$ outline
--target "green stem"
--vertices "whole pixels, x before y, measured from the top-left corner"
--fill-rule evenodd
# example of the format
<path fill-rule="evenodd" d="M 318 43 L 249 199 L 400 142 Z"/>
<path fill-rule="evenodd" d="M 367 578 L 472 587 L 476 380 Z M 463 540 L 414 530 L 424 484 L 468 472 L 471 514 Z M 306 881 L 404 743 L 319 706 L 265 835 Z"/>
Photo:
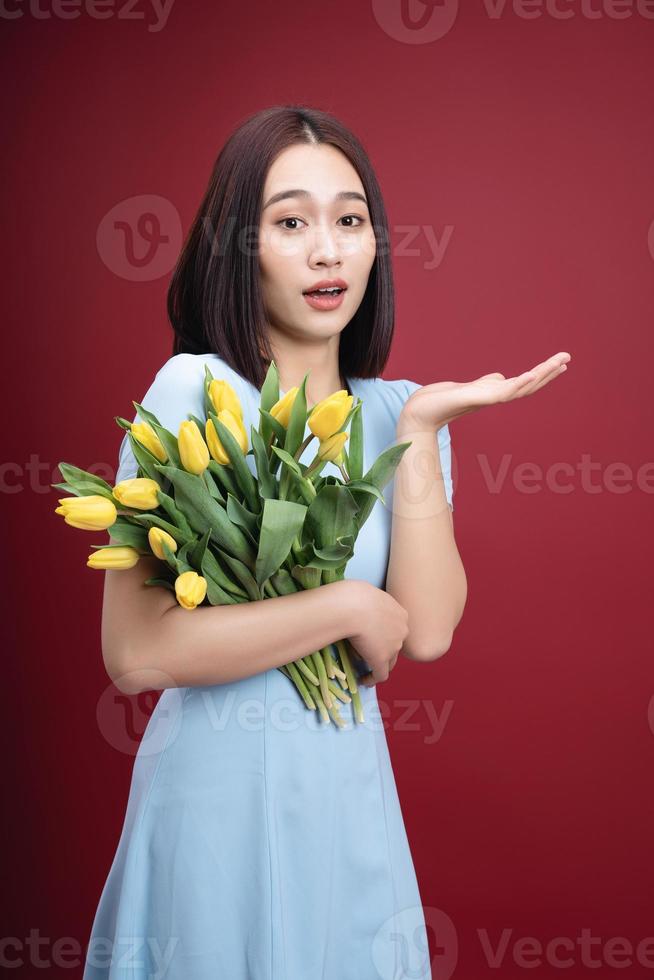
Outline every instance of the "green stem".
<path fill-rule="evenodd" d="M 298 689 L 307 707 L 311 709 L 316 709 L 316 704 L 312 696 L 309 692 L 299 670 L 293 661 L 286 666 L 291 677 Z"/>
<path fill-rule="evenodd" d="M 336 644 L 347 679 L 348 687 L 352 696 L 355 715 L 357 721 L 362 723 L 364 720 L 363 708 L 356 680 L 346 645 L 346 641 L 338 640 Z"/>
<path fill-rule="evenodd" d="M 304 451 L 309 444 L 315 437 L 313 433 L 310 433 L 304 440 L 301 444 L 296 451 L 294 455 L 294 459 L 298 462 Z"/>
<path fill-rule="evenodd" d="M 322 651 L 312 653 L 313 662 L 318 675 L 321 694 L 326 707 L 329 709 L 333 704 L 324 662 L 322 655 Z"/>

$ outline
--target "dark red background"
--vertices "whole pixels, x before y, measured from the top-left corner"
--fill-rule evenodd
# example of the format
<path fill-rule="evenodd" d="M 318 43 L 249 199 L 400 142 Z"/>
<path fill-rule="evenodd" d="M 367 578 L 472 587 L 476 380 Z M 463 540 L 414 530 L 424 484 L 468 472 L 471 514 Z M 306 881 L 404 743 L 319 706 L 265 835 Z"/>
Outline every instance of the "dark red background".
<path fill-rule="evenodd" d="M 601 968 L 585 967 L 578 947 L 568 977 L 613 972 L 601 945 L 617 936 L 636 944 L 652 934 L 654 720 L 651 637 L 653 464 L 651 391 L 654 254 L 653 132 L 654 22 L 635 7 L 621 20 L 598 0 L 560 4 L 568 20 L 544 9 L 529 19 L 509 4 L 494 18 L 482 2 L 466 4 L 445 36 L 422 44 L 380 26 L 376 12 L 398 21 L 394 3 L 174 3 L 164 29 L 152 32 L 153 12 L 140 1 L 127 20 L 119 2 L 110 19 L 42 17 L 15 3 L 22 16 L 4 20 L 3 113 L 9 138 L 4 160 L 5 381 L 5 703 L 11 842 L 5 892 L 12 900 L 9 956 L 34 969 L 25 942 L 38 929 L 45 961 L 66 936 L 83 948 L 122 826 L 133 756 L 153 699 L 143 695 L 134 715 L 107 680 L 99 645 L 103 576 L 84 567 L 92 537 L 70 529 L 55 514 L 60 459 L 113 474 L 121 434 L 112 416 L 128 415 L 172 350 L 164 303 L 169 271 L 223 141 L 242 118 L 273 103 L 304 102 L 334 112 L 360 135 L 378 172 L 393 229 L 397 300 L 396 341 L 385 377 L 465 381 L 494 370 L 515 375 L 561 349 L 573 355 L 567 374 L 532 397 L 470 414 L 451 425 L 455 462 L 455 533 L 470 584 L 467 606 L 448 655 L 429 666 L 402 661 L 377 695 L 390 706 L 389 743 L 428 922 L 449 915 L 459 940 L 455 978 L 498 976 L 485 959 L 479 931 L 487 929 L 493 946 L 512 929 L 500 976 L 523 977 L 511 951 L 520 938 L 577 940 L 585 927 L 603 942 L 592 947 Z M 134 259 L 102 223 L 114 206 L 135 225 L 142 203 L 124 201 L 156 194 L 166 242 L 140 266 L 147 247 L 136 235 Z M 440 739 L 430 742 L 431 724 L 421 703 L 406 725 L 404 700 L 418 697 L 449 713 Z M 450 237 L 441 262 L 434 269 L 423 226 Z M 52 966 L 48 975 L 82 975 L 73 945 L 65 966 Z M 570 467 L 563 490 L 544 477 L 559 463 Z M 544 478 L 519 484 L 519 466 L 540 466 Z M 559 977 L 562 970 L 545 956 L 537 977 Z M 628 977 L 652 975 L 634 956 Z M 491 479 L 504 460 L 508 470 L 497 488 Z M 595 467 L 588 482 L 577 469 L 585 460 Z M 447 975 L 435 951 L 434 980 Z"/>

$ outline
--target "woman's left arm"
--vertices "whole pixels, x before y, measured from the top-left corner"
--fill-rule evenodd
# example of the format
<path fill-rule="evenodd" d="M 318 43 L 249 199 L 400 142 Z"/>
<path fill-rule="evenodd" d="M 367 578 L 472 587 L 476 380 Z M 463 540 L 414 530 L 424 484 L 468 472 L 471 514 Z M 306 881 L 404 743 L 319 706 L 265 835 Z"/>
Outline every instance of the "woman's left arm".
<path fill-rule="evenodd" d="M 402 651 L 409 659 L 432 660 L 442 655 L 450 646 L 453 632 L 461 617 L 467 596 L 467 580 L 454 538 L 453 524 L 445 493 L 436 434 L 441 427 L 466 414 L 487 406 L 512 402 L 535 393 L 565 372 L 571 357 L 566 351 L 553 355 L 522 374 L 507 378 L 500 371 L 486 374 L 469 382 L 444 381 L 418 387 L 405 403 L 397 424 L 398 442 L 411 441 L 395 473 L 390 554 L 385 589 L 406 609 L 409 619 L 409 632 Z"/>
<path fill-rule="evenodd" d="M 408 414 L 402 413 L 397 424 L 397 442 L 411 441 L 395 473 L 392 506 L 392 523 L 389 562 L 385 588 L 409 613 L 409 633 L 401 651 L 408 659 L 423 661 L 437 659 L 449 649 L 454 630 L 461 618 L 467 597 L 467 582 L 464 567 L 454 538 L 452 514 L 446 497 L 438 443 L 438 433 L 431 427 L 417 429 Z"/>

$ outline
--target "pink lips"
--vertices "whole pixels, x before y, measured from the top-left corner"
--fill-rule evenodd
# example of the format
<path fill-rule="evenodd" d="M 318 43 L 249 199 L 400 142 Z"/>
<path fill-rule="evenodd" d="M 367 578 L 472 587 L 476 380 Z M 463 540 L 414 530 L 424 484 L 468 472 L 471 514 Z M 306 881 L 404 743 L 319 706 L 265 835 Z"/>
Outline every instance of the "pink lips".
<path fill-rule="evenodd" d="M 347 283 L 343 280 L 339 278 L 333 279 L 324 279 L 317 282 L 303 291 L 305 295 L 310 292 L 318 289 L 329 288 L 339 288 L 343 290 L 347 289 Z"/>
<path fill-rule="evenodd" d="M 341 305 L 344 294 L 347 288 L 347 283 L 341 278 L 321 280 L 302 292 L 305 300 L 313 309 L 324 311 L 332 310 L 337 308 Z M 338 288 L 343 292 L 332 294 L 314 292 L 318 289 L 329 289 L 332 288 Z"/>

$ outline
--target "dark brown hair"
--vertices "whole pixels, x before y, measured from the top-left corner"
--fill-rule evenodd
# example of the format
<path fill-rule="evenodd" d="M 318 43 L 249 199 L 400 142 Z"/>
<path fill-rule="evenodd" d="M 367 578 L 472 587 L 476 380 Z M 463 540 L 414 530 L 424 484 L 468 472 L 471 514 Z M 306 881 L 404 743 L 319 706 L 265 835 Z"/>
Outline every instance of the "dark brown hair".
<path fill-rule="evenodd" d="M 376 377 L 381 374 L 388 358 L 394 329 L 394 293 L 387 218 L 378 182 L 364 147 L 340 121 L 323 111 L 302 105 L 284 105 L 265 108 L 245 120 L 231 135 L 216 159 L 206 191 L 174 269 L 167 295 L 168 316 L 175 332 L 173 353 L 215 353 L 259 389 L 273 355 L 268 343 L 265 311 L 261 292 L 256 241 L 260 221 L 264 183 L 270 165 L 282 150 L 297 143 L 328 144 L 342 151 L 358 173 L 366 195 L 376 243 L 376 253 L 362 303 L 340 335 L 339 364 L 343 377 Z M 256 242 L 243 242 L 240 229 L 251 229 Z"/>

